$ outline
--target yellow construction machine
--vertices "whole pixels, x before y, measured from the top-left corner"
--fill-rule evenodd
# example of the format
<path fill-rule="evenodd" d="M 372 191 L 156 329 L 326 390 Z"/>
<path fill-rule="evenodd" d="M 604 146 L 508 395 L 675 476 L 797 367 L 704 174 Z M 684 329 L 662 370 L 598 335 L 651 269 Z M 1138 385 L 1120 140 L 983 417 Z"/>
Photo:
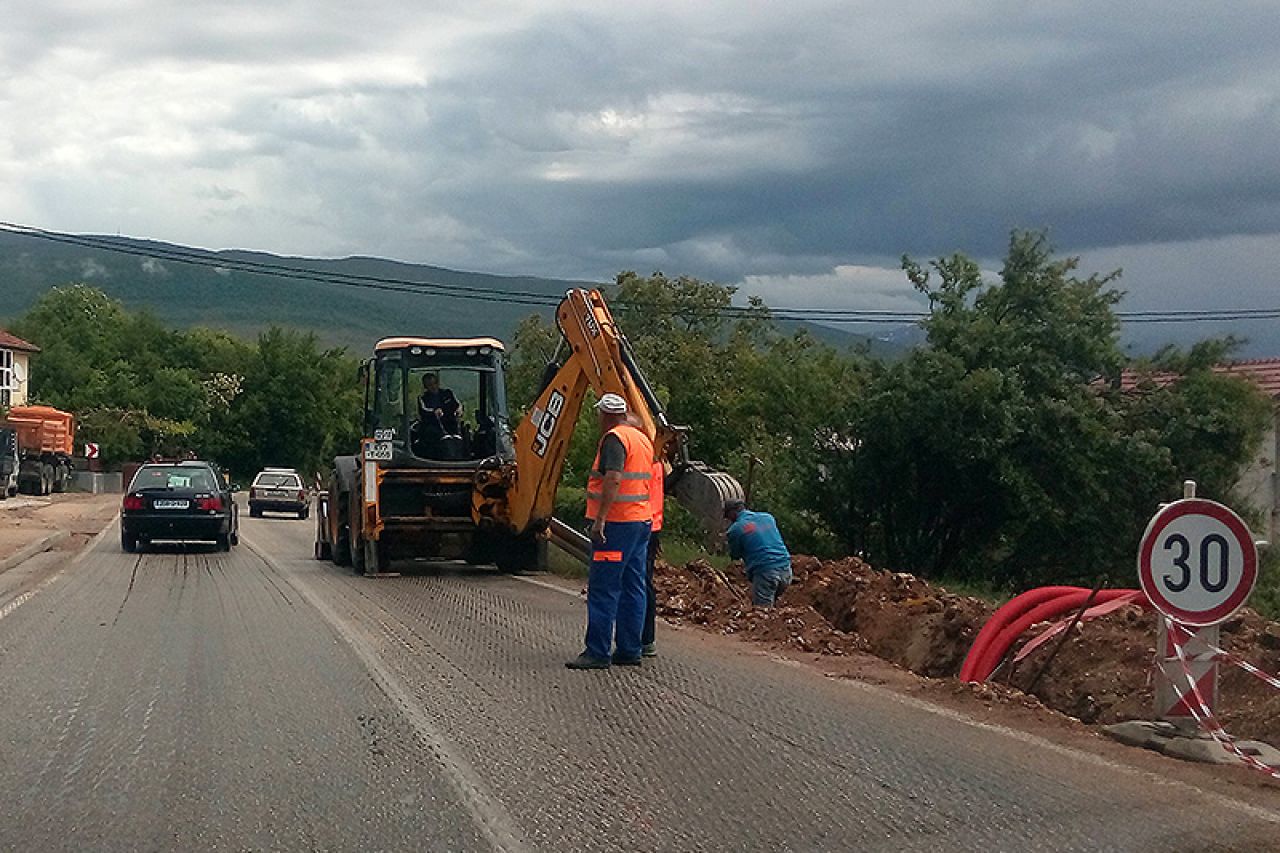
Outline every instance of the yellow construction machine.
<path fill-rule="evenodd" d="M 394 559 L 454 560 L 495 564 L 503 571 L 534 569 L 541 564 L 549 536 L 558 531 L 557 542 L 574 551 L 573 538 L 552 516 L 554 499 L 573 430 L 589 390 L 598 396 L 610 392 L 622 395 L 667 468 L 667 492 L 701 520 L 709 533 L 718 530 L 724 501 L 743 496 L 737 480 L 689 458 L 685 429 L 672 425 L 637 365 L 631 349 L 598 290 L 573 289 L 561 301 L 555 317 L 563 338 L 532 406 L 513 432 L 508 425 L 503 343 L 493 338 L 450 339 L 398 337 L 381 340 L 360 372 L 365 392 L 364 436 L 359 455 L 337 457 L 317 513 L 316 557 L 353 566 L 360 573 L 382 573 Z"/>

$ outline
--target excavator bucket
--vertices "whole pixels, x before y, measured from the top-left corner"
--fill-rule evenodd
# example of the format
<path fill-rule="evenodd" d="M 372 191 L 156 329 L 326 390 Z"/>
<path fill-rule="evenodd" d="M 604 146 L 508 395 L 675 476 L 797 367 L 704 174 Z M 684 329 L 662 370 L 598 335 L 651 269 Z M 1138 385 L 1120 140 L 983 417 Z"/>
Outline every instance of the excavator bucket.
<path fill-rule="evenodd" d="M 715 545 L 724 534 L 723 508 L 726 501 L 744 499 L 744 492 L 740 483 L 730 474 L 712 469 L 703 462 L 689 460 L 680 462 L 673 470 L 668 480 L 668 493 L 697 518 L 703 526 L 707 536 L 708 544 Z"/>

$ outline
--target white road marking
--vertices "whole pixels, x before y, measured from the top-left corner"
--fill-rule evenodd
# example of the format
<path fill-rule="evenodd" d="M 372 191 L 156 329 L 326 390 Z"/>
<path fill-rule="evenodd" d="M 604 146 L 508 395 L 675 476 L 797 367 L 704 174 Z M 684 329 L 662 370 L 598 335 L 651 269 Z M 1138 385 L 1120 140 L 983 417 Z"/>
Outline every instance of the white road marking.
<path fill-rule="evenodd" d="M 573 589 L 550 582 L 531 577 L 516 575 L 510 575 L 512 579 L 554 591 L 575 599 L 581 600 L 582 597 L 579 589 Z"/>
<path fill-rule="evenodd" d="M 455 746 L 428 716 L 407 685 L 392 672 L 377 654 L 376 641 L 361 627 L 337 614 L 320 595 L 242 533 L 241 542 L 288 581 L 349 645 L 367 669 L 380 689 L 401 712 L 427 748 L 437 757 L 466 807 L 494 850 L 512 853 L 528 849 L 517 829 L 513 818 Z"/>

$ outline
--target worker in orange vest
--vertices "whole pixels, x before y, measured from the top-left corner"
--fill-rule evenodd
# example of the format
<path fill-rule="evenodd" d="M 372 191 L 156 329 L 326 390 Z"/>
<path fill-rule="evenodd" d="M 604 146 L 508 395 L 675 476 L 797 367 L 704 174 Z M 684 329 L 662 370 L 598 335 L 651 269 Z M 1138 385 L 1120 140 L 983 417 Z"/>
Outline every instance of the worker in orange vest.
<path fill-rule="evenodd" d="M 654 585 L 655 565 L 656 556 L 660 553 L 660 532 L 663 526 L 664 512 L 664 483 L 666 472 L 664 460 L 658 460 L 653 463 L 650 484 L 652 519 L 646 559 L 646 602 L 644 626 L 641 639 L 643 657 L 653 657 L 657 656 L 656 645 L 656 590 Z"/>
<path fill-rule="evenodd" d="M 640 666 L 646 602 L 645 566 L 652 516 L 650 487 L 654 454 L 651 441 L 645 433 L 628 422 L 626 400 L 617 394 L 605 393 L 596 406 L 602 434 L 587 485 L 587 516 L 591 521 L 592 562 L 589 569 L 587 602 L 588 618 L 584 651 L 565 665 L 572 669 L 608 669 L 611 664 Z"/>

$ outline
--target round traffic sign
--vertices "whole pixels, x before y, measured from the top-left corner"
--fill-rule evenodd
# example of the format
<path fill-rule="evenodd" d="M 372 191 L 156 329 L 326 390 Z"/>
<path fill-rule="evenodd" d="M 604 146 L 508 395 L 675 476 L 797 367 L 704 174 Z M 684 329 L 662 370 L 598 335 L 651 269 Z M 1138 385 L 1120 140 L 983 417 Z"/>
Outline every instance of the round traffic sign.
<path fill-rule="evenodd" d="M 1201 498 L 1187 498 L 1167 505 L 1152 518 L 1141 541 L 1138 560 L 1139 585 L 1157 609 L 1177 622 L 1192 626 L 1208 626 L 1224 621 L 1243 605 L 1252 591 L 1257 578 L 1257 552 L 1251 533 L 1239 516 L 1226 506 Z"/>

